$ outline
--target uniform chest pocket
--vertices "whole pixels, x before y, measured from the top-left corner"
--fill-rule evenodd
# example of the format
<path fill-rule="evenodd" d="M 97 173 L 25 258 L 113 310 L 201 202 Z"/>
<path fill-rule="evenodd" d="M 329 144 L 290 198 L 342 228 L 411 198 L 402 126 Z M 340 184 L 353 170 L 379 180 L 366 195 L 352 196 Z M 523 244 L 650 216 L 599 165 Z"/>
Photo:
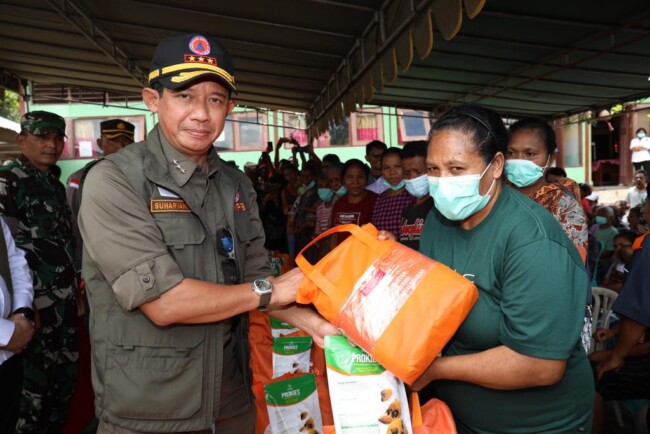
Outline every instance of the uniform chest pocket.
<path fill-rule="evenodd" d="M 204 229 L 198 218 L 191 214 L 180 217 L 179 216 L 169 217 L 154 217 L 155 221 L 161 232 L 165 243 L 169 247 L 176 250 L 184 249 L 189 246 L 202 244 L 206 236 Z"/>
<path fill-rule="evenodd" d="M 191 214 L 186 214 L 181 217 L 177 217 L 163 218 L 155 217 L 156 223 L 162 234 L 163 240 L 169 252 L 174 258 L 184 276 L 188 278 L 197 278 L 202 280 L 206 280 L 205 271 L 205 262 L 209 259 L 212 249 L 206 242 L 206 234 L 198 218 Z"/>

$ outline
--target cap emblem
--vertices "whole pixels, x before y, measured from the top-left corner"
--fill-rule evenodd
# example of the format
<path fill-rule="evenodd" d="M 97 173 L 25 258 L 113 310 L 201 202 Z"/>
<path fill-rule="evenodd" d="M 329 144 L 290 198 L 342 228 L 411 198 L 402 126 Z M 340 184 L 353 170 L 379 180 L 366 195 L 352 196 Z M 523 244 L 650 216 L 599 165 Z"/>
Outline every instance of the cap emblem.
<path fill-rule="evenodd" d="M 189 45 L 189 49 L 195 54 L 204 56 L 210 54 L 210 49 L 211 49 L 210 45 L 208 41 L 205 37 L 201 36 L 195 36 L 190 40 Z"/>
<path fill-rule="evenodd" d="M 117 127 L 119 130 L 123 130 L 126 129 L 126 125 L 122 122 L 121 122 L 119 123 L 118 123 Z"/>

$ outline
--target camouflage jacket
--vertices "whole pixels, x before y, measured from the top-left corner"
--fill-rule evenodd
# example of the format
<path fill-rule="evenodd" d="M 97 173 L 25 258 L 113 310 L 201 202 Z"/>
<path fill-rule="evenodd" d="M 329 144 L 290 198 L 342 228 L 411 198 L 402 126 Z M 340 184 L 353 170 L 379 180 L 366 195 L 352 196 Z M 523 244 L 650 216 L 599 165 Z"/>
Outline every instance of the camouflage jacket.
<path fill-rule="evenodd" d="M 22 154 L 16 161 L 9 165 L 0 168 L 0 213 L 11 230 L 17 246 L 26 251 L 26 258 L 33 276 L 34 294 L 34 303 L 38 309 L 43 309 L 60 300 L 67 300 L 76 304 L 77 300 L 78 281 L 73 261 L 73 235 L 71 221 L 71 212 L 66 200 L 64 187 L 55 175 L 58 167 L 54 166 L 46 173 L 40 172 Z"/>

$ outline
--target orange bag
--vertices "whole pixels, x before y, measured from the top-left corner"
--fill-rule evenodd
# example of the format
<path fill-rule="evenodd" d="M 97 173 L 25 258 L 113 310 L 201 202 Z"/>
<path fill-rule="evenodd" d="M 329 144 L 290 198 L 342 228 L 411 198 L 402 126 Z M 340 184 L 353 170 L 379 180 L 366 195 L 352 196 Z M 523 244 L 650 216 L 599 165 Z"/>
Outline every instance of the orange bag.
<path fill-rule="evenodd" d="M 460 326 L 478 299 L 478 292 L 471 282 L 444 265 L 394 241 L 381 241 L 377 239 L 378 231 L 371 223 L 360 227 L 350 224 L 335 227 L 321 234 L 302 250 L 295 261 L 306 276 L 298 288 L 297 302 L 306 304 L 313 303 L 321 315 L 341 330 L 352 340 L 370 354 L 384 367 L 406 383 L 411 384 L 426 370 Z M 312 244 L 327 236 L 340 232 L 351 232 L 350 236 L 314 266 L 303 257 L 303 252 Z"/>
<path fill-rule="evenodd" d="M 420 406 L 418 393 L 411 393 L 410 407 L 412 420 L 413 434 L 457 434 L 456 426 L 450 409 L 443 401 L 436 399 L 429 400 L 424 406 Z"/>

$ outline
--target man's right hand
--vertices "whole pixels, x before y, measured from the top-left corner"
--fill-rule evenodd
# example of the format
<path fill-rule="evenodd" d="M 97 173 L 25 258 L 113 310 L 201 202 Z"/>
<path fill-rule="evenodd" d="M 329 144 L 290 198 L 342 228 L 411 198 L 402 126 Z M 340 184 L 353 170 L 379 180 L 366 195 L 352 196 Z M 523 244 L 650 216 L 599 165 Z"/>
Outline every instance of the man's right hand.
<path fill-rule="evenodd" d="M 272 280 L 273 286 L 273 291 L 270 306 L 285 306 L 296 301 L 297 289 L 300 283 L 304 277 L 304 273 L 297 267 L 288 272 Z"/>
<path fill-rule="evenodd" d="M 33 337 L 35 330 L 34 325 L 21 314 L 15 314 L 8 319 L 15 323 L 15 328 L 11 338 L 8 343 L 3 349 L 16 353 L 22 352 L 27 346 Z"/>

